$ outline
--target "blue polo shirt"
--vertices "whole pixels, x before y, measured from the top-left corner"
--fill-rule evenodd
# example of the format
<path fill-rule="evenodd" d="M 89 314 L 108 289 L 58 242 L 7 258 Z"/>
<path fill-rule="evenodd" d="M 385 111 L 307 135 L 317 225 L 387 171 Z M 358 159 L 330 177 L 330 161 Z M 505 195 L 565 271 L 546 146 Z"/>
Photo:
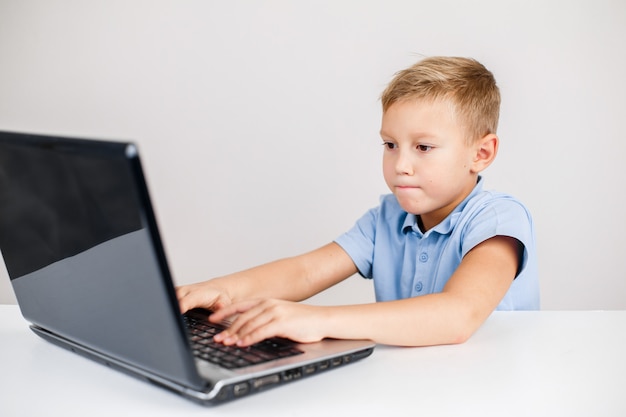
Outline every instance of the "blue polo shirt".
<path fill-rule="evenodd" d="M 524 247 L 523 260 L 517 275 L 509 290 L 498 306 L 497 310 L 539 310 L 539 287 L 535 239 L 531 215 L 523 204 L 510 195 L 482 190 L 482 182 L 480 178 L 469 196 L 461 203 L 438 225 L 423 233 L 419 229 L 416 215 L 407 213 L 401 208 L 393 194 L 382 195 L 379 206 L 370 210 L 347 232 L 335 240 L 350 256 L 363 277 L 373 278 L 377 301 L 397 300 L 441 291 L 464 257 L 474 246 L 496 235 L 510 236 L 520 241 Z"/>

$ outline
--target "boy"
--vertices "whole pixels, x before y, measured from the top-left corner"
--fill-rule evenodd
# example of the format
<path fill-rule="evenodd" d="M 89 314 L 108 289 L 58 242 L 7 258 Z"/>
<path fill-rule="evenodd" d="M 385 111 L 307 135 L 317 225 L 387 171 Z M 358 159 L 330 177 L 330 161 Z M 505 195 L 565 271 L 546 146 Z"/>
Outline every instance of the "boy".
<path fill-rule="evenodd" d="M 532 219 L 525 207 L 511 196 L 482 190 L 480 172 L 489 166 L 496 156 L 499 140 L 496 134 L 500 102 L 499 90 L 491 73 L 477 61 L 465 58 L 430 57 L 397 74 L 382 95 L 383 175 L 392 194 L 382 196 L 380 205 L 366 213 L 352 229 L 334 241 L 314 251 L 201 283 L 178 287 L 177 292 L 182 312 L 201 306 L 215 311 L 209 319 L 216 322 L 237 315 L 229 328 L 214 338 L 221 343 L 247 346 L 272 336 L 281 336 L 300 342 L 313 342 L 325 338 L 370 339 L 378 343 L 411 346 L 461 343 L 467 340 L 495 309 L 539 309 L 539 291 Z M 297 303 L 357 273 L 374 280 L 377 303 L 346 306 L 313 306 Z"/>

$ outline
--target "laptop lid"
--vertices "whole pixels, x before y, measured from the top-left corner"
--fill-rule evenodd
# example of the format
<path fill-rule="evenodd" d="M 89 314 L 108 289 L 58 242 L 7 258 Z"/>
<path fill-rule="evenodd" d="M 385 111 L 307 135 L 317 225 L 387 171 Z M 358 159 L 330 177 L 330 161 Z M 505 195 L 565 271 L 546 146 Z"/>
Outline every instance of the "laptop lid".
<path fill-rule="evenodd" d="M 156 225 L 137 150 L 133 144 L 63 138 L 5 132 L 0 132 L 0 248 L 23 316 L 37 327 L 109 357 L 118 358 L 134 367 L 196 389 L 202 389 L 206 383 L 199 375 L 189 349 L 186 331 L 179 312 L 174 289 Z"/>

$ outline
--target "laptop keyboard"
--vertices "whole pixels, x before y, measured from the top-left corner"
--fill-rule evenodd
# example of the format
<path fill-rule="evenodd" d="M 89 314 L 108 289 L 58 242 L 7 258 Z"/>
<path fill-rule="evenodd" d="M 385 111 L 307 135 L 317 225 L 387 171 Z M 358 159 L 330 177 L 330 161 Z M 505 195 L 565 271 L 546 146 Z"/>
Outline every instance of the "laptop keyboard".
<path fill-rule="evenodd" d="M 229 369 L 233 369 L 253 365 L 304 353 L 295 347 L 295 343 L 289 340 L 280 338 L 272 338 L 248 347 L 229 346 L 213 341 L 214 335 L 224 330 L 222 326 L 208 322 L 205 318 L 196 318 L 189 315 L 183 315 L 189 331 L 191 345 L 194 356 Z"/>

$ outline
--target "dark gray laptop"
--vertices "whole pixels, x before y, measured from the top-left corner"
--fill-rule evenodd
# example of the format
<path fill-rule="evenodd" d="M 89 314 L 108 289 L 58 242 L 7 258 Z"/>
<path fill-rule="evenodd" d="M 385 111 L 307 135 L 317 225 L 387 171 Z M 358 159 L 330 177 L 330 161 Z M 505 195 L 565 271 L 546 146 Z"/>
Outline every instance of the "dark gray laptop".
<path fill-rule="evenodd" d="M 23 316 L 29 321 L 34 332 L 50 342 L 204 404 L 212 404 L 234 399 L 341 366 L 369 356 L 374 348 L 373 342 L 328 340 L 312 344 L 298 344 L 282 339 L 271 339 L 247 349 L 228 348 L 211 340 L 216 330 L 207 325 L 206 311 L 195 310 L 184 316 L 180 314 L 174 287 L 157 227 L 137 149 L 132 143 L 66 138 L 8 132 L 0 132 L 0 249 Z"/>

